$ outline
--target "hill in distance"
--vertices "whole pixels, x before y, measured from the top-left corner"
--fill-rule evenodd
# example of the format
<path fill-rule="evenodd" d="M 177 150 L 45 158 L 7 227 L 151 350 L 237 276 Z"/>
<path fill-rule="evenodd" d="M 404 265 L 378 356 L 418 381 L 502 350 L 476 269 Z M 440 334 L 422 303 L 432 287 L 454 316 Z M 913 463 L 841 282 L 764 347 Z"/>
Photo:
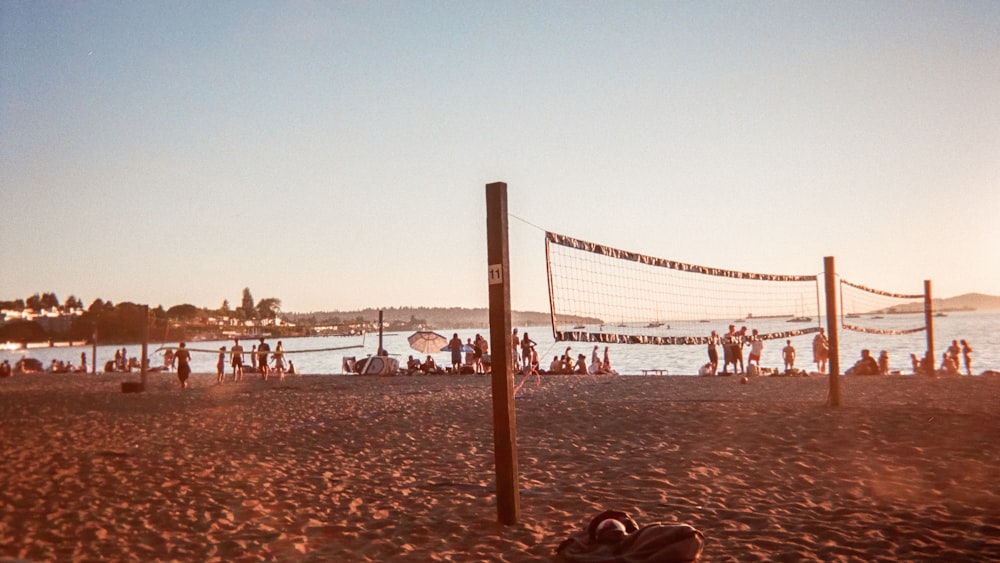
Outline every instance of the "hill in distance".
<path fill-rule="evenodd" d="M 443 328 L 489 328 L 489 308 L 475 308 L 407 307 L 382 308 L 384 322 L 391 324 L 404 323 L 410 326 L 419 324 L 428 329 Z M 377 320 L 380 308 L 367 308 L 362 310 L 300 313 L 282 313 L 282 317 L 292 322 L 301 322 L 307 320 L 312 324 L 337 324 L 362 319 L 366 321 Z M 551 326 L 551 315 L 545 312 L 511 311 L 512 327 L 541 326 Z M 560 321 L 581 324 L 599 324 L 601 320 L 592 318 L 560 315 Z"/>
<path fill-rule="evenodd" d="M 976 293 L 971 293 L 949 298 L 933 298 L 933 309 L 935 313 L 955 311 L 978 311 L 1000 310 L 1000 296 L 993 296 Z M 873 311 L 869 313 L 915 313 L 924 311 L 923 301 L 919 301 L 894 306 L 885 310 Z"/>
<path fill-rule="evenodd" d="M 416 320 L 426 328 L 489 328 L 489 313 L 488 308 L 392 307 L 382 309 L 384 321 L 388 323 L 411 323 Z M 993 296 L 979 293 L 971 293 L 949 298 L 934 298 L 934 312 L 985 310 L 1000 310 L 1000 296 Z M 293 322 L 300 322 L 308 319 L 314 324 L 345 322 L 361 319 L 372 321 L 378 318 L 379 308 L 367 308 L 362 310 L 313 312 L 305 313 L 283 313 L 282 317 Z M 549 312 L 512 311 L 512 326 L 518 327 L 537 326 L 549 326 L 551 321 Z M 601 319 L 560 315 L 560 322 L 564 324 L 601 324 Z M 919 312 L 923 311 L 923 301 L 895 306 L 890 312 L 897 313 Z"/>

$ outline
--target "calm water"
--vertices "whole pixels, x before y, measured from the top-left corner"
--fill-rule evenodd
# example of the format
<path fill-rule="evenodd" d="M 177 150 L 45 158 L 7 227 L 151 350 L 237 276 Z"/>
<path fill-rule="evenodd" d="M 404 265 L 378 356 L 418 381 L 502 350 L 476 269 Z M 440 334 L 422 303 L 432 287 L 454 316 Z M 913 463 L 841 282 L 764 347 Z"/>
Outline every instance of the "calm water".
<path fill-rule="evenodd" d="M 936 365 L 940 364 L 941 355 L 952 340 L 967 339 L 973 348 L 973 373 L 978 374 L 987 369 L 1000 370 L 1000 312 L 958 312 L 934 318 Z M 378 334 L 369 334 L 363 337 L 316 337 L 283 339 L 287 357 L 302 374 L 340 374 L 343 356 L 364 357 L 375 353 L 378 346 Z M 693 375 L 707 360 L 705 346 L 611 345 L 610 352 L 613 368 L 624 374 L 640 374 L 642 369 L 666 369 L 670 374 Z M 888 350 L 892 369 L 910 373 L 910 353 L 922 356 L 926 348 L 926 334 L 922 332 L 900 336 L 874 335 L 841 330 L 841 370 L 851 367 L 863 348 L 869 348 L 876 356 L 880 350 Z M 589 359 L 593 344 L 554 342 L 549 326 L 519 327 L 520 334 L 526 331 L 535 342 L 544 366 L 570 346 L 574 355 L 582 353 Z M 38 348 L 22 351 L 0 351 L 0 360 L 7 359 L 13 363 L 23 356 L 37 358 L 47 366 L 54 359 L 79 364 L 81 351 L 87 353 L 89 370 L 91 346 L 74 347 Z M 856 324 L 886 328 L 912 328 L 924 325 L 922 315 L 890 315 L 883 319 L 858 319 Z M 664 335 L 706 334 L 714 329 L 721 334 L 728 329 L 729 320 L 686 327 L 676 324 L 658 329 Z M 386 333 L 383 338 L 385 348 L 404 363 L 410 353 L 419 358 L 420 354 L 410 349 L 407 342 L 408 333 Z M 790 339 L 798 352 L 797 368 L 813 369 L 811 347 L 813 333 Z M 766 332 L 770 330 L 786 330 L 815 326 L 815 323 L 795 324 L 777 320 L 748 319 L 747 326 Z M 783 341 L 772 340 L 765 343 L 762 361 L 764 367 L 781 367 Z M 194 351 L 192 368 L 197 373 L 215 373 L 216 353 Z M 107 361 L 112 360 L 117 346 L 97 346 L 97 363 L 99 372 Z M 221 346 L 231 347 L 232 341 L 189 342 L 189 347 L 195 350 L 216 350 Z M 488 337 L 483 329 L 457 330 L 437 330 L 449 339 L 455 331 L 464 341 L 480 333 Z M 152 365 L 162 365 L 163 352 L 155 351 L 163 344 L 158 342 L 148 345 Z M 433 355 L 440 364 L 450 363 L 449 353 L 440 352 Z M 142 351 L 139 345 L 126 346 L 129 355 L 138 357 Z M 276 339 L 268 339 L 270 346 L 275 347 Z M 247 350 L 254 342 L 243 341 Z M 328 349 L 355 346 L 339 350 Z"/>

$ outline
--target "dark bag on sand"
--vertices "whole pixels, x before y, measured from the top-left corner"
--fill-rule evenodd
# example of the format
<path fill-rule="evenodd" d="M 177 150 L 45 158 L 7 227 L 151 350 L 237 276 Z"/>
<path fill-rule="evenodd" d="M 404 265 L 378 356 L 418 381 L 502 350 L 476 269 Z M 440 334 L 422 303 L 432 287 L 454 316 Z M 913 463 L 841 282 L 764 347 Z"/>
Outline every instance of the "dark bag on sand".
<path fill-rule="evenodd" d="M 700 531 L 686 524 L 674 525 L 655 523 L 640 528 L 626 512 L 608 510 L 594 517 L 586 529 L 572 534 L 557 547 L 557 553 L 563 561 L 574 563 L 683 563 L 698 561 L 704 545 L 704 536 Z"/>

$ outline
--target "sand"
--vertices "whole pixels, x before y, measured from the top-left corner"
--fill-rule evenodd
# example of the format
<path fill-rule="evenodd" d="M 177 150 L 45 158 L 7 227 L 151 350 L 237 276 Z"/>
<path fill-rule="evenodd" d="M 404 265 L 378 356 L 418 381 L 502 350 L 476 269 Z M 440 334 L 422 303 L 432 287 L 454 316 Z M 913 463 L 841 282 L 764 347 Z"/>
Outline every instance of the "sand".
<path fill-rule="evenodd" d="M 0 439 L 4 453 L 0 481 L 0 559 L 52 560 L 307 561 L 552 561 L 558 543 L 606 507 L 628 511 L 639 522 L 691 523 L 707 536 L 702 561 L 986 561 L 1000 558 L 1000 376 L 927 379 L 908 377 L 843 378 L 842 407 L 826 407 L 827 378 L 756 378 L 744 386 L 734 378 L 552 376 L 525 386 L 517 400 L 521 519 L 516 526 L 497 525 L 490 386 L 485 376 L 397 377 L 293 376 L 280 383 L 251 378 L 240 384 L 213 385 L 214 375 L 195 374 L 191 388 L 181 392 L 171 374 L 151 374 L 146 393 L 121 394 L 123 376 L 35 375 L 0 380 Z"/>

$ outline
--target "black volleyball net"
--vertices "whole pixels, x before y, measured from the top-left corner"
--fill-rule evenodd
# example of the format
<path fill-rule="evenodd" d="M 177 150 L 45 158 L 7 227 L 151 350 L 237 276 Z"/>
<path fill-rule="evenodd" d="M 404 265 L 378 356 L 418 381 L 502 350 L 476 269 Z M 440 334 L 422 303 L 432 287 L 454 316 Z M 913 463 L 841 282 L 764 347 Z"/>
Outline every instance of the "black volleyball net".
<path fill-rule="evenodd" d="M 840 325 L 845 330 L 885 335 L 901 335 L 910 334 L 926 330 L 926 306 L 923 294 L 900 294 L 872 288 L 840 279 Z"/>
<path fill-rule="evenodd" d="M 546 231 L 546 256 L 551 315 L 554 338 L 558 341 L 656 345 L 705 344 L 712 330 L 723 332 L 730 323 L 756 329 L 764 339 L 784 338 L 819 331 L 820 321 L 819 276 L 751 273 L 696 265 L 641 254 Z"/>

